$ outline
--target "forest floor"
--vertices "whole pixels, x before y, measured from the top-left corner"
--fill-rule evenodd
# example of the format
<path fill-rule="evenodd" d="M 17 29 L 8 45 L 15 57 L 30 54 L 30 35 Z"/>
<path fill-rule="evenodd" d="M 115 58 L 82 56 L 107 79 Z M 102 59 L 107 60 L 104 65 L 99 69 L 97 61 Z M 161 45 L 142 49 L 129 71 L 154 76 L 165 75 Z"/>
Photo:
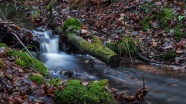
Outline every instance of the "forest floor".
<path fill-rule="evenodd" d="M 30 17 L 36 16 L 35 20 L 36 24 L 41 25 L 45 25 L 46 28 L 52 28 L 55 30 L 60 31 L 62 25 L 66 19 L 71 17 L 78 18 L 81 22 L 82 27 L 81 32 L 83 33 L 82 37 L 86 37 L 87 31 L 91 32 L 99 37 L 103 42 L 107 46 L 113 46 L 118 49 L 115 51 L 123 57 L 123 63 L 135 63 L 140 61 L 136 61 L 136 56 L 140 57 L 143 61 L 160 65 L 165 65 L 170 66 L 172 65 L 179 66 L 182 72 L 186 72 L 186 23 L 186 5 L 184 0 L 177 1 L 165 0 L 164 1 L 158 0 L 125 0 L 110 2 L 111 0 L 102 1 L 98 0 L 83 1 L 79 0 L 68 0 L 70 1 L 53 2 L 55 1 L 45 2 L 33 2 L 33 1 L 24 3 L 29 8 L 30 4 L 36 8 L 41 10 L 40 15 L 36 15 L 37 13 L 30 15 Z M 124 38 L 131 38 L 135 40 L 135 43 L 138 48 L 138 52 L 140 55 L 132 55 L 132 53 L 127 54 L 127 52 L 124 52 L 124 56 L 120 51 L 124 51 L 116 45 L 118 41 L 122 40 Z M 133 51 L 133 47 L 129 47 L 130 50 Z"/>

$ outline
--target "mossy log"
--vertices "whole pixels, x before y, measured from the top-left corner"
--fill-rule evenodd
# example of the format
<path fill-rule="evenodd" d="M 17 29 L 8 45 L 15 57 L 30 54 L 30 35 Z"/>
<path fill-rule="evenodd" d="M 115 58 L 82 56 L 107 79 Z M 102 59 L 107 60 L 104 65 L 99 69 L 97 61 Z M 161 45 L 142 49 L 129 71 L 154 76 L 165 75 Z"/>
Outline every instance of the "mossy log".
<path fill-rule="evenodd" d="M 77 34 L 72 32 L 68 32 L 70 33 L 67 33 L 67 38 L 69 41 L 71 43 L 81 50 L 86 52 L 86 53 L 91 55 L 97 58 L 105 63 L 111 67 L 114 68 L 118 67 L 120 63 L 120 57 L 114 52 L 102 44 L 102 41 L 96 36 L 92 34 L 90 36 L 94 41 L 95 42 L 91 43 L 87 41 L 79 36 L 77 36 Z"/>

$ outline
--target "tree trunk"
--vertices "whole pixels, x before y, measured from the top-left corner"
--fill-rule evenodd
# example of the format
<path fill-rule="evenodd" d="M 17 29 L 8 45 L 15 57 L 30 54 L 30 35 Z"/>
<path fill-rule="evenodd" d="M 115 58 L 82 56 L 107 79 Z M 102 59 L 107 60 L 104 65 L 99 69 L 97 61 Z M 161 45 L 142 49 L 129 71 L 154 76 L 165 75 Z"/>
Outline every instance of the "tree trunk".
<path fill-rule="evenodd" d="M 76 35 L 78 34 L 69 32 L 68 34 L 67 32 L 67 38 L 69 41 L 71 43 L 81 50 L 84 51 L 89 54 L 99 59 L 104 62 L 111 67 L 114 68 L 118 67 L 120 63 L 120 57 L 114 52 L 108 48 L 104 46 L 99 38 L 91 34 L 90 36 L 94 41 L 94 43 L 91 43 Z"/>

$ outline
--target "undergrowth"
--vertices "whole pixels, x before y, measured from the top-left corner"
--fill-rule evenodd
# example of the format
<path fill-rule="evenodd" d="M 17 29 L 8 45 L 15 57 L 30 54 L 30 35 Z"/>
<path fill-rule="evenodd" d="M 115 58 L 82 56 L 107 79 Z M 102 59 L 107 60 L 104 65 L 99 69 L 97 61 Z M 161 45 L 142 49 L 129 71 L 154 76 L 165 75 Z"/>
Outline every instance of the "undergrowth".
<path fill-rule="evenodd" d="M 168 33 L 170 31 L 169 22 L 169 21 L 175 17 L 174 12 L 175 11 L 171 8 L 164 8 L 163 10 L 155 14 L 155 18 L 159 23 L 159 27 L 163 29 L 164 29 L 164 31 Z"/>
<path fill-rule="evenodd" d="M 130 57 L 131 58 L 134 56 L 137 51 L 137 41 L 130 37 L 125 37 L 121 39 L 122 40 L 117 43 L 118 50 L 118 54 L 122 55 L 121 56 L 125 54 L 125 55 Z"/>
<path fill-rule="evenodd" d="M 55 104 L 87 104 L 103 104 L 108 103 L 113 104 L 114 102 L 112 95 L 108 92 L 105 88 L 108 84 L 107 80 L 96 81 L 92 82 L 85 86 L 86 85 L 83 85 L 81 81 L 77 80 L 70 80 L 62 91 L 59 91 L 59 90 L 55 92 L 56 97 L 55 102 Z"/>
<path fill-rule="evenodd" d="M 182 37 L 184 37 L 186 34 L 186 32 L 184 32 L 184 25 L 183 24 L 179 24 L 175 26 L 174 29 L 174 33 L 176 40 L 176 41 L 180 41 Z"/>
<path fill-rule="evenodd" d="M 58 78 L 55 79 L 53 78 L 47 83 L 50 85 L 56 85 L 54 86 L 59 87 L 61 83 L 62 80 Z"/>
<path fill-rule="evenodd" d="M 49 75 L 48 74 L 48 70 L 43 64 L 43 63 L 35 59 L 34 59 L 25 52 L 20 51 L 16 50 L 13 50 L 6 53 L 8 54 L 6 55 L 11 56 L 16 56 L 17 58 L 15 62 L 17 64 L 23 67 L 27 67 L 32 68 L 41 73 L 45 76 Z"/>
<path fill-rule="evenodd" d="M 138 42 L 134 39 L 130 37 L 123 37 L 121 40 L 115 43 L 111 42 L 107 42 L 106 45 L 107 47 L 117 53 L 121 56 L 125 55 L 126 57 L 130 57 L 131 58 L 135 55 L 138 50 L 137 51 L 137 46 Z"/>
<path fill-rule="evenodd" d="M 146 31 L 146 30 L 150 28 L 150 19 L 151 18 L 147 17 L 143 19 L 142 22 L 142 30 Z"/>
<path fill-rule="evenodd" d="M 171 50 L 168 51 L 168 52 L 163 55 L 163 57 L 165 60 L 169 60 L 175 58 L 177 56 L 175 52 Z"/>
<path fill-rule="evenodd" d="M 4 43 L 0 43 L 0 47 L 3 47 L 8 48 L 8 46 Z"/>

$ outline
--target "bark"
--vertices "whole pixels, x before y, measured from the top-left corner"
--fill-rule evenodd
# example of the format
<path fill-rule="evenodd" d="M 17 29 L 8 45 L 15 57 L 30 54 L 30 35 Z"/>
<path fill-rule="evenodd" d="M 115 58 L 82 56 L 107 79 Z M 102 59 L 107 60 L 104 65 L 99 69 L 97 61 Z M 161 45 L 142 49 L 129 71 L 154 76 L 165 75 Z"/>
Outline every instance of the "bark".
<path fill-rule="evenodd" d="M 114 68 L 118 67 L 120 63 L 120 57 L 114 52 L 108 48 L 103 45 L 101 40 L 97 37 L 91 34 L 90 36 L 94 41 L 94 43 L 91 43 L 82 38 L 76 35 L 78 34 L 69 32 L 68 34 L 67 32 L 67 38 L 69 41 L 71 43 L 81 50 L 84 51 L 89 54 L 97 58 L 105 63 L 111 67 Z"/>

